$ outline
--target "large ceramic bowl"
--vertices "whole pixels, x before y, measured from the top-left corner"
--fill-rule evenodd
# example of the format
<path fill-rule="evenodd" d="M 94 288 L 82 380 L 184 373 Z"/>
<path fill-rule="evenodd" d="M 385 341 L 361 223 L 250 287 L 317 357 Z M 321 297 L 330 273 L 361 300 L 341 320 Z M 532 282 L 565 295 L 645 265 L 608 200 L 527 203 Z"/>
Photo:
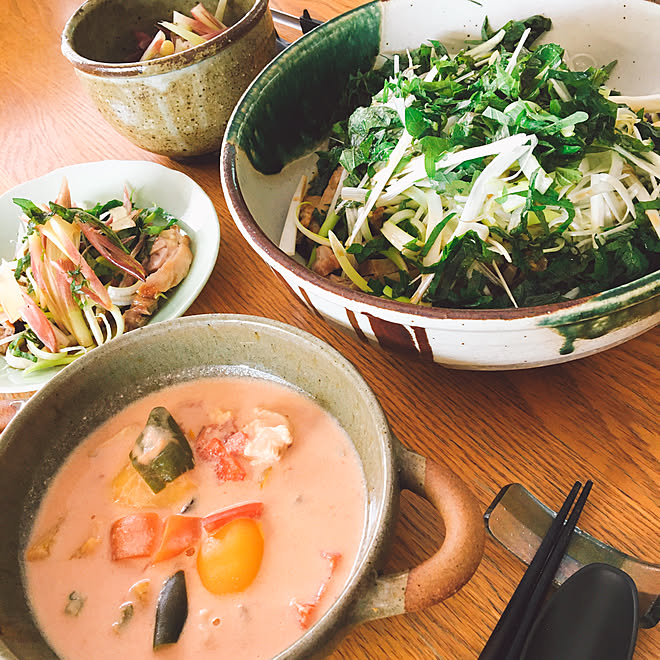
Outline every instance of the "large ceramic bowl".
<path fill-rule="evenodd" d="M 623 94 L 647 94 L 659 91 L 657 33 L 660 28 L 660 6 L 641 0 L 582 0 L 523 0 L 474 2 L 442 0 L 376 0 L 328 22 L 299 40 L 274 60 L 252 84 L 235 110 L 225 137 L 221 161 L 223 187 L 232 215 L 246 239 L 258 254 L 313 311 L 367 342 L 376 342 L 385 348 L 406 351 L 451 367 L 471 369 L 513 369 L 553 364 L 589 355 L 621 343 L 655 326 L 660 319 L 660 273 L 656 272 L 624 286 L 571 302 L 532 308 L 478 311 L 416 307 L 348 290 L 315 274 L 277 248 L 287 209 L 301 175 L 312 173 L 316 159 L 313 152 L 330 131 L 334 103 L 352 72 L 371 69 L 379 52 L 394 52 L 416 47 L 431 37 L 458 51 L 466 37 L 477 38 L 486 15 L 493 26 L 541 12 L 552 19 L 554 27 L 547 39 L 559 42 L 573 56 L 585 54 L 602 64 L 618 59 L 612 81 Z"/>
<path fill-rule="evenodd" d="M 366 483 L 366 518 L 359 550 L 346 585 L 336 602 L 295 644 L 276 656 L 278 660 L 323 657 L 342 637 L 349 628 L 364 621 L 427 607 L 452 595 L 470 578 L 480 562 L 484 543 L 484 526 L 478 504 L 461 480 L 446 468 L 404 448 L 393 436 L 377 398 L 353 366 L 336 351 L 315 337 L 286 325 L 261 318 L 225 315 L 201 315 L 160 323 L 134 331 L 86 355 L 56 376 L 26 404 L 0 437 L 0 499 L 3 509 L 3 530 L 0 536 L 0 658 L 25 660 L 55 657 L 42 637 L 29 611 L 22 576 L 21 560 L 35 512 L 52 476 L 70 453 L 88 433 L 129 403 L 162 387 L 200 377 L 250 373 L 282 380 L 306 392 L 338 420 L 351 438 L 361 461 Z M 430 500 L 439 511 L 446 529 L 444 543 L 435 555 L 410 571 L 389 575 L 379 574 L 393 533 L 400 488 L 410 488 Z"/>
<path fill-rule="evenodd" d="M 175 158 L 184 158 L 218 151 L 231 111 L 245 89 L 263 67 L 276 54 L 276 35 L 267 0 L 238 0 L 228 3 L 225 21 L 230 29 L 198 46 L 166 57 L 143 62 L 125 61 L 135 49 L 135 29 L 153 35 L 157 22 L 171 20 L 173 10 L 188 14 L 198 0 L 135 0 L 128 3 L 121 0 L 88 0 L 69 18 L 62 36 L 62 52 L 71 61 L 82 84 L 106 120 L 118 131 L 142 149 Z"/>

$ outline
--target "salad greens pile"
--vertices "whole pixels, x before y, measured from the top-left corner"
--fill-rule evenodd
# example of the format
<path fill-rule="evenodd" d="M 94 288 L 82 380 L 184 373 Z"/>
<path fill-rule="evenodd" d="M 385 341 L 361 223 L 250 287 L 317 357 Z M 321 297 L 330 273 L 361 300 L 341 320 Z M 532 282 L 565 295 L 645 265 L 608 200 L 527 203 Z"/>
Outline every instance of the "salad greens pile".
<path fill-rule="evenodd" d="M 379 296 L 425 305 L 455 308 L 492 308 L 533 306 L 573 299 L 626 283 L 660 269 L 660 123 L 652 108 L 636 107 L 636 99 L 617 96 L 604 86 L 616 62 L 575 72 L 569 68 L 563 47 L 551 42 L 533 47 L 533 43 L 552 27 L 549 18 L 534 16 L 493 31 L 486 20 L 480 41 L 451 56 L 442 44 L 434 40 L 409 53 L 394 56 L 382 70 L 355 79 L 352 94 L 369 90 L 372 99 L 333 127 L 329 151 L 320 154 L 317 178 L 311 184 L 307 194 L 320 194 L 338 165 L 342 171 L 329 208 L 315 207 L 313 224 L 300 223 L 300 188 L 284 229 L 280 247 L 291 255 L 297 251 L 313 270 L 320 249 L 331 248 L 337 267 L 333 273 L 348 285 Z M 305 238 L 294 246 L 296 234 Z"/>

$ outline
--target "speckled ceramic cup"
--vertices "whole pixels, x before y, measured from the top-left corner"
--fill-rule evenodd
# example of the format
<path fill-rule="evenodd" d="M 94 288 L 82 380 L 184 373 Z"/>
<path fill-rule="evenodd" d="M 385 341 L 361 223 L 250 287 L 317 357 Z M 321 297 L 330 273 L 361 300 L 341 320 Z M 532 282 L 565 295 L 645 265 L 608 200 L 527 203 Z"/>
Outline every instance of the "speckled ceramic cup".
<path fill-rule="evenodd" d="M 87 0 L 66 23 L 62 38 L 62 53 L 73 63 L 77 76 L 103 116 L 115 129 L 137 145 L 149 151 L 175 158 L 182 158 L 210 153 L 219 150 L 227 122 L 236 103 L 249 84 L 276 53 L 276 35 L 267 0 L 229 0 L 224 20 L 229 27 L 227 31 L 201 45 L 173 55 L 144 62 L 130 61 L 136 50 L 135 30 L 153 34 L 158 21 L 171 20 L 173 10 L 188 14 L 198 0 L 136 0 L 129 3 L 122 0 Z M 211 0 L 206 9 L 215 10 L 215 2 Z"/>
<path fill-rule="evenodd" d="M 377 398 L 352 364 L 324 342 L 291 326 L 261 318 L 233 315 L 199 315 L 156 324 L 133 331 L 74 362 L 43 387 L 17 415 L 0 438 L 0 499 L 3 509 L 3 532 L 0 536 L 0 658 L 25 660 L 55 657 L 32 619 L 23 585 L 21 561 L 34 516 L 48 483 L 68 455 L 92 430 L 134 400 L 169 385 L 201 377 L 254 372 L 294 385 L 309 395 L 338 420 L 353 441 L 363 467 L 366 489 L 365 523 L 357 555 L 345 587 L 330 609 L 290 647 L 275 657 L 279 660 L 323 658 L 343 637 L 350 628 L 362 622 L 424 608 L 451 596 L 474 574 L 483 553 L 485 529 L 478 504 L 462 481 L 447 468 L 406 449 L 394 438 Z M 402 487 L 426 497 L 439 511 L 446 529 L 443 544 L 435 555 L 409 571 L 388 575 L 380 574 L 392 536 Z"/>

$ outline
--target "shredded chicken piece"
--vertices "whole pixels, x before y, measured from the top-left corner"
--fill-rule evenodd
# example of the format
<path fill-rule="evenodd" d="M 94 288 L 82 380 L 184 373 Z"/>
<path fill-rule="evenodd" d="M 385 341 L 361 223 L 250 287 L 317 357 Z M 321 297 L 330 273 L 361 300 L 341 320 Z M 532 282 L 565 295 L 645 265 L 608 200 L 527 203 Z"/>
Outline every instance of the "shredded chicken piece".
<path fill-rule="evenodd" d="M 314 211 L 318 208 L 321 198 L 317 196 L 308 196 L 300 207 L 298 216 L 299 220 L 304 227 L 309 227 L 312 220 Z"/>
<path fill-rule="evenodd" d="M 264 466 L 269 466 L 280 460 L 284 452 L 293 442 L 290 423 L 286 417 L 278 413 L 266 410 L 258 410 L 255 418 L 241 429 L 247 438 L 247 442 L 244 449 L 244 455 L 254 463 Z"/>
<path fill-rule="evenodd" d="M 192 254 L 189 237 L 182 233 L 177 226 L 173 226 L 160 234 L 155 240 L 145 267 L 149 274 L 145 281 L 137 290 L 130 307 L 124 314 L 127 331 L 144 325 L 157 308 L 159 295 L 166 292 L 180 283 L 188 273 L 192 259 Z"/>
<path fill-rule="evenodd" d="M 360 274 L 364 277 L 368 277 L 381 278 L 386 276 L 391 277 L 398 276 L 399 272 L 397 267 L 390 259 L 368 259 L 363 263 L 359 269 Z"/>
<path fill-rule="evenodd" d="M 334 171 L 330 178 L 328 183 L 321 196 L 311 195 L 305 196 L 304 201 L 301 205 L 299 210 L 298 219 L 304 227 L 312 229 L 312 231 L 318 232 L 318 226 L 315 228 L 310 227 L 313 217 L 314 211 L 317 210 L 323 215 L 327 213 L 335 193 L 340 181 L 343 168 L 339 166 Z"/>
<path fill-rule="evenodd" d="M 316 253 L 314 262 L 312 265 L 312 270 L 318 274 L 325 277 L 336 270 L 341 267 L 331 248 L 325 245 L 319 245 L 316 249 Z"/>
<path fill-rule="evenodd" d="M 369 224 L 372 230 L 372 231 L 381 229 L 383 223 L 385 207 L 380 206 L 373 209 L 369 215 Z"/>
<path fill-rule="evenodd" d="M 331 203 L 341 178 L 343 167 L 339 165 L 333 172 L 325 189 L 322 195 L 318 208 L 325 213 L 328 209 Z"/>

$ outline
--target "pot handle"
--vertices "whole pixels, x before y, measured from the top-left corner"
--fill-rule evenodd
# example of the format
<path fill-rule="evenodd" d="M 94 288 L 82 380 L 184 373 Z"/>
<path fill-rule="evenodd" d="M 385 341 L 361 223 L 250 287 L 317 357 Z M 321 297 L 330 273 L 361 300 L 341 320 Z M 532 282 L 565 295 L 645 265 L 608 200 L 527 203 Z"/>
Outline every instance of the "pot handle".
<path fill-rule="evenodd" d="M 445 537 L 441 546 L 434 555 L 412 569 L 394 574 L 377 575 L 355 604 L 352 614 L 352 623 L 357 624 L 366 621 L 424 609 L 440 602 L 453 595 L 472 577 L 482 558 L 485 541 L 485 530 L 479 504 L 467 487 L 447 466 L 424 457 L 396 443 L 398 447 L 399 476 L 401 488 L 409 490 L 427 499 L 439 511 L 445 526 Z"/>

